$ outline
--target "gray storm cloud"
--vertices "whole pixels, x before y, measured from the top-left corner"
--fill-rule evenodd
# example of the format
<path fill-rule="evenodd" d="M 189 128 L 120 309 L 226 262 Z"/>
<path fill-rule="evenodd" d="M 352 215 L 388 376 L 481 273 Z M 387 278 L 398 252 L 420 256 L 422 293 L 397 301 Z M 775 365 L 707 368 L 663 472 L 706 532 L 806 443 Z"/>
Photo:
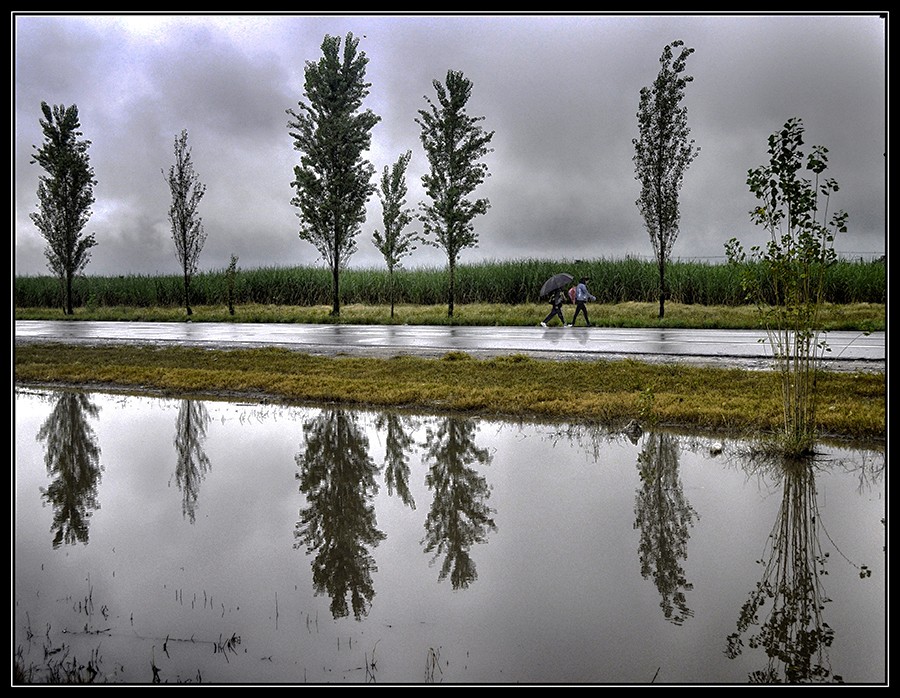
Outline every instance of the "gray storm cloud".
<path fill-rule="evenodd" d="M 474 83 L 468 111 L 495 133 L 487 162 L 491 175 L 477 194 L 491 199 L 491 211 L 476 221 L 480 247 L 464 252 L 463 263 L 482 259 L 651 256 L 652 251 L 635 203 L 638 192 L 632 160 L 639 90 L 655 79 L 663 46 L 678 38 L 695 49 L 686 69 L 694 78 L 685 96 L 691 135 L 702 152 L 687 172 L 681 197 L 681 231 L 672 256 L 722 261 L 725 241 L 735 235 L 750 243 L 762 239 L 746 213 L 755 204 L 746 186 L 746 171 L 767 161 L 766 138 L 792 116 L 804 120 L 808 142 L 829 148 L 829 173 L 842 185 L 834 206 L 850 213 L 850 233 L 837 241 L 839 253 L 870 259 L 886 253 L 886 19 L 875 15 L 705 15 L 229 16 L 22 15 L 14 16 L 14 274 L 46 274 L 42 242 L 28 215 L 35 210 L 38 167 L 29 163 L 32 147 L 40 143 L 40 103 L 77 104 L 98 184 L 90 228 L 97 240 L 88 274 L 177 273 L 177 267 L 166 221 L 167 193 L 162 171 L 171 165 L 175 134 L 187 128 L 197 171 L 208 190 L 200 211 L 209 237 L 200 259 L 200 270 L 225 268 L 234 253 L 243 268 L 317 263 L 316 250 L 299 240 L 290 182 L 297 157 L 287 130 L 287 113 L 302 99 L 304 63 L 319 59 L 323 35 L 354 33 L 368 57 L 369 107 L 382 118 L 374 131 L 370 158 L 378 174 L 408 148 L 414 154 L 408 170 L 409 206 L 418 205 L 425 163 L 415 119 L 449 69 L 460 70 Z M 381 224 L 378 197 L 372 197 L 353 266 L 380 266 L 383 262 L 370 237 Z M 419 249 L 406 266 L 440 265 L 446 261 L 438 250 Z"/>

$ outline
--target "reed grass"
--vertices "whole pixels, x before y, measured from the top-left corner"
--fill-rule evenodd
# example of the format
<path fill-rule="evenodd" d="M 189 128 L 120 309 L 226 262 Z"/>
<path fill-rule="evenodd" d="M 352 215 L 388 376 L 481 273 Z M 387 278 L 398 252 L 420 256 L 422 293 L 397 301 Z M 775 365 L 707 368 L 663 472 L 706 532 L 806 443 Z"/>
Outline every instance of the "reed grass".
<path fill-rule="evenodd" d="M 656 265 L 652 260 L 628 259 L 491 261 L 458 266 L 456 305 L 488 304 L 513 305 L 540 303 L 539 292 L 544 281 L 559 271 L 590 278 L 590 289 L 601 304 L 658 302 Z M 201 272 L 192 277 L 191 305 L 204 306 L 227 306 L 230 298 L 235 305 L 312 307 L 331 304 L 331 273 L 327 268 L 310 266 L 235 269 L 230 287 L 229 269 Z M 104 307 L 175 308 L 183 305 L 183 278 L 173 275 L 82 276 L 75 279 L 73 291 L 75 305 L 89 310 Z M 745 269 L 740 265 L 674 261 L 666 268 L 670 291 L 669 302 L 682 305 L 741 306 L 747 302 L 741 282 Z M 840 261 L 826 272 L 825 301 L 834 304 L 885 303 L 887 295 L 886 266 L 883 262 Z M 447 305 L 448 274 L 445 268 L 426 267 L 395 270 L 396 302 L 400 305 Z M 385 268 L 344 269 L 340 277 L 342 305 L 390 305 L 390 276 Z M 51 276 L 15 276 L 13 294 L 15 308 L 61 308 L 62 296 L 59 281 Z"/>

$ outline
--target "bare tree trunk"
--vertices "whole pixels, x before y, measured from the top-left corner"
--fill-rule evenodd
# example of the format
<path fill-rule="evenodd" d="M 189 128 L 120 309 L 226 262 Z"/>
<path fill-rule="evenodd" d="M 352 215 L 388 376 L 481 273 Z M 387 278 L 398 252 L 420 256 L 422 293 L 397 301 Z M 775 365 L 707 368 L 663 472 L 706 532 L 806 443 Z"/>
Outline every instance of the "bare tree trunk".
<path fill-rule="evenodd" d="M 666 294 L 665 275 L 665 262 L 660 260 L 659 267 L 659 278 L 660 282 L 659 295 L 659 312 L 658 316 L 660 320 L 664 318 L 664 306 Z"/>
<path fill-rule="evenodd" d="M 391 307 L 390 316 L 392 320 L 394 317 L 395 298 L 394 287 L 394 280 L 393 269 L 389 269 L 389 277 L 390 299 Z"/>
<path fill-rule="evenodd" d="M 189 292 L 189 288 L 190 284 L 189 277 L 185 271 L 184 278 L 184 299 L 187 316 L 192 316 L 192 310 L 190 306 Z"/>
<path fill-rule="evenodd" d="M 66 310 L 68 315 L 73 315 L 73 298 L 72 300 L 73 292 L 72 288 L 73 284 L 72 279 L 72 275 L 69 271 L 66 274 Z"/>
<path fill-rule="evenodd" d="M 334 317 L 339 317 L 340 313 L 339 292 L 339 267 L 336 261 L 332 269 L 333 283 L 333 294 L 331 315 Z"/>
<path fill-rule="evenodd" d="M 455 286 L 455 263 L 451 261 L 449 264 L 449 271 L 450 275 L 449 284 L 448 313 L 449 318 L 453 317 L 454 308 Z"/>

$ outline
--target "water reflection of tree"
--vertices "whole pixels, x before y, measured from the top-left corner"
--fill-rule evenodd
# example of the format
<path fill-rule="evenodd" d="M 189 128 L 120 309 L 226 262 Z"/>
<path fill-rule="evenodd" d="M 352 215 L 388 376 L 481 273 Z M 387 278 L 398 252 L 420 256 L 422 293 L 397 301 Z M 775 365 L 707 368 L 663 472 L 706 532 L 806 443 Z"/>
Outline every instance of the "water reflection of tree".
<path fill-rule="evenodd" d="M 176 482 L 183 496 L 182 507 L 183 515 L 188 517 L 192 524 L 195 520 L 200 484 L 210 468 L 210 462 L 204 450 L 204 443 L 210 418 L 205 405 L 201 402 L 190 400 L 183 400 L 180 405 L 176 425 L 175 445 L 177 457 L 175 474 Z"/>
<path fill-rule="evenodd" d="M 430 463 L 425 483 L 434 491 L 433 503 L 425 523 L 426 534 L 423 542 L 426 552 L 434 553 L 432 561 L 445 554 L 439 577 L 441 581 L 450 576 L 453 589 L 465 588 L 477 578 L 476 567 L 469 554 L 472 544 L 485 542 L 488 531 L 496 531 L 496 526 L 491 516 L 494 512 L 486 503 L 491 493 L 486 480 L 471 465 L 487 465 L 492 460 L 489 451 L 476 446 L 475 439 L 477 429 L 474 421 L 452 417 L 441 418 L 436 428 L 428 428 L 425 446 L 425 461 Z"/>
<path fill-rule="evenodd" d="M 375 479 L 378 469 L 368 454 L 368 439 L 353 414 L 335 408 L 304 422 L 305 448 L 296 458 L 299 470 L 296 476 L 300 483 L 300 491 L 305 495 L 308 506 L 300 511 L 300 519 L 295 528 L 295 547 L 306 546 L 308 552 L 317 552 L 312 564 L 314 588 L 317 594 L 327 593 L 331 599 L 331 610 L 335 619 L 349 615 L 347 598 L 349 594 L 354 617 L 358 620 L 367 614 L 375 593 L 371 575 L 378 569 L 370 552 L 386 535 L 376 528 L 376 516 L 372 500 L 379 489 Z"/>
<path fill-rule="evenodd" d="M 415 502 L 409 487 L 410 468 L 408 459 L 408 455 L 413 445 L 412 429 L 414 425 L 412 419 L 393 413 L 380 413 L 376 419 L 376 428 L 383 432 L 385 437 L 384 479 L 389 495 L 393 496 L 395 489 L 402 502 L 412 509 L 416 508 Z"/>
<path fill-rule="evenodd" d="M 686 559 L 689 533 L 697 514 L 686 500 L 679 474 L 678 437 L 664 432 L 650 432 L 637 460 L 642 484 L 636 496 L 634 527 L 640 531 L 639 555 L 642 577 L 652 578 L 662 598 L 660 605 L 667 620 L 679 626 L 693 614 L 686 604 L 686 592 L 694 587 L 687 581 L 681 562 Z"/>
<path fill-rule="evenodd" d="M 37 440 L 46 442 L 45 462 L 47 473 L 54 479 L 46 489 L 41 488 L 42 498 L 54 508 L 54 514 L 51 529 L 54 533 L 53 547 L 57 548 L 62 544 L 88 543 L 89 520 L 94 510 L 99 509 L 98 492 L 102 469 L 99 461 L 100 449 L 89 419 L 98 417 L 99 409 L 85 393 L 62 392 L 53 410 L 38 432 Z"/>
<path fill-rule="evenodd" d="M 814 473 L 811 463 L 806 461 L 789 461 L 780 465 L 783 481 L 782 503 L 773 529 L 767 540 L 767 550 L 758 563 L 764 567 L 762 577 L 740 611 L 736 632 L 727 637 L 726 655 L 733 659 L 741 654 L 744 645 L 743 636 L 750 633 L 747 643 L 752 648 L 763 648 L 767 657 L 766 668 L 750 673 L 751 683 L 783 683 L 842 682 L 840 676 L 832 674 L 827 654 L 834 638 L 834 632 L 823 619 L 824 604 L 830 601 L 825 594 L 820 578 L 826 574 L 825 565 L 828 555 L 822 551 L 819 541 L 819 518 Z"/>

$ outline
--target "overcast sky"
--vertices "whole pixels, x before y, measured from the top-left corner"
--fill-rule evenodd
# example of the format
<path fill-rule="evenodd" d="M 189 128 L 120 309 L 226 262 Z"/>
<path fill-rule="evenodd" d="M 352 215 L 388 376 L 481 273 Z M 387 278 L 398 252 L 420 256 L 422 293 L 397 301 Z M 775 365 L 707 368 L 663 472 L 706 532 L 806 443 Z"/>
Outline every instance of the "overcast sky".
<path fill-rule="evenodd" d="M 835 245 L 844 256 L 870 258 L 886 253 L 887 19 L 869 13 L 822 15 L 477 15 L 473 16 L 353 15 L 13 15 L 14 227 L 15 275 L 47 274 L 43 241 L 28 215 L 35 211 L 39 166 L 30 163 L 33 146 L 42 144 L 40 103 L 76 105 L 97 181 L 93 214 L 86 229 L 97 237 L 87 274 L 178 274 L 167 214 L 170 197 L 163 173 L 173 164 L 175 136 L 186 128 L 197 174 L 208 189 L 199 209 L 208 237 L 200 257 L 200 271 L 225 269 L 234 253 L 241 268 L 322 264 L 316 249 L 297 237 L 296 209 L 291 206 L 293 169 L 299 158 L 288 132 L 286 112 L 303 100 L 304 64 L 320 59 L 323 36 L 354 34 L 369 60 L 366 77 L 372 88 L 364 105 L 380 116 L 369 155 L 378 179 L 383 168 L 411 149 L 408 205 L 415 207 L 424 199 L 420 178 L 428 169 L 415 120 L 449 70 L 461 71 L 474 84 L 467 113 L 483 117 L 482 127 L 495 133 L 486 162 L 491 175 L 475 194 L 490 199 L 491 209 L 474 222 L 480 245 L 462 252 L 461 263 L 503 259 L 652 257 L 652 247 L 635 203 L 639 190 L 632 161 L 640 89 L 653 83 L 664 46 L 678 39 L 696 50 L 687 61 L 686 105 L 691 136 L 702 151 L 686 173 L 681 194 L 681 227 L 672 258 L 724 261 L 724 242 L 736 236 L 748 246 L 764 241 L 764 232 L 749 222 L 755 201 L 746 184 L 747 170 L 767 163 L 767 138 L 793 116 L 804 121 L 807 144 L 829 148 L 829 173 L 841 186 L 830 206 L 849 213 L 849 230 Z M 380 201 L 373 195 L 352 267 L 383 267 L 384 260 L 372 243 L 373 230 L 382 229 Z M 446 265 L 445 252 L 421 247 L 403 262 L 408 267 Z"/>

